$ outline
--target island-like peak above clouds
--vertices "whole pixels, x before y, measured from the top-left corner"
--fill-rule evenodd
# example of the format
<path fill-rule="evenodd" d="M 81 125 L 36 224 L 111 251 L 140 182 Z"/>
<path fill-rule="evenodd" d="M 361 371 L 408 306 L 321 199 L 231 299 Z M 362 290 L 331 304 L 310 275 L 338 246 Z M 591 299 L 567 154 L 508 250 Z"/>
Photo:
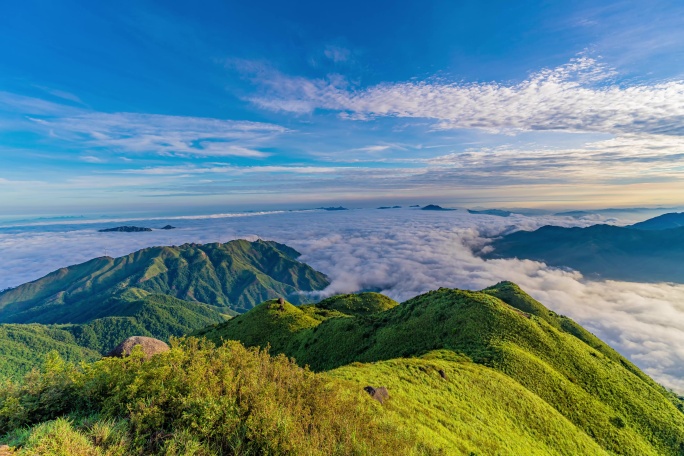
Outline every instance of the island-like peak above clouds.
<path fill-rule="evenodd" d="M 151 228 L 134 226 L 118 226 L 120 227 L 106 228 L 98 230 L 100 232 L 149 232 L 153 230 Z"/>
<path fill-rule="evenodd" d="M 421 208 L 421 210 L 436 211 L 453 211 L 456 209 L 444 208 L 438 205 L 430 204 Z"/>
<path fill-rule="evenodd" d="M 512 212 L 498 209 L 494 209 L 474 210 L 468 209 L 469 214 L 480 215 L 488 215 L 504 217 L 508 217 L 513 214 Z"/>

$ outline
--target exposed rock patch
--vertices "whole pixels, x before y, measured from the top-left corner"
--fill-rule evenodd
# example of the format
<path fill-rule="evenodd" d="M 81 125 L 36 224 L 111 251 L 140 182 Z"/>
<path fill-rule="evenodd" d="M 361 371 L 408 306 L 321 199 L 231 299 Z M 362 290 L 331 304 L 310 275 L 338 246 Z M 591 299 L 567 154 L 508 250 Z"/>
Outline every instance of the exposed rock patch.
<path fill-rule="evenodd" d="M 385 400 L 389 398 L 389 394 L 386 387 L 377 387 L 377 388 L 370 386 L 366 386 L 364 389 L 372 398 L 383 404 Z"/>
<path fill-rule="evenodd" d="M 131 336 L 105 355 L 105 357 L 122 357 L 129 356 L 135 346 L 141 346 L 144 354 L 148 359 L 154 355 L 167 351 L 171 348 L 166 343 L 160 340 L 154 338 L 142 336 Z"/>

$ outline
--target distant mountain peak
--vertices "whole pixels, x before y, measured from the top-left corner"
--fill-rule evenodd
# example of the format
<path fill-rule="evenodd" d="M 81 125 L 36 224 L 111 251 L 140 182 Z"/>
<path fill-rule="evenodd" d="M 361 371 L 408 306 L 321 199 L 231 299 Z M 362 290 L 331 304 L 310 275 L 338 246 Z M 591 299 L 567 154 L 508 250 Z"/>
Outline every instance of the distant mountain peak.
<path fill-rule="evenodd" d="M 455 209 L 445 208 L 444 208 L 438 205 L 430 204 L 421 208 L 421 210 L 432 211 L 452 211 Z"/>
<path fill-rule="evenodd" d="M 629 226 L 632 228 L 643 230 L 663 230 L 684 227 L 684 212 L 679 213 L 667 213 Z"/>
<path fill-rule="evenodd" d="M 107 300 L 125 288 L 136 287 L 151 293 L 166 294 L 187 301 L 194 301 L 239 312 L 244 311 L 269 298 L 279 296 L 289 296 L 294 300 L 300 300 L 304 297 L 298 292 L 324 289 L 330 283 L 325 275 L 298 261 L 300 253 L 286 245 L 271 241 L 256 241 L 236 240 L 223 244 L 206 244 L 188 243 L 178 246 L 149 247 L 118 258 L 100 257 L 81 264 L 59 269 L 38 280 L 14 288 L 0 295 L 0 322 L 74 323 L 84 321 L 87 314 L 106 305 Z"/>

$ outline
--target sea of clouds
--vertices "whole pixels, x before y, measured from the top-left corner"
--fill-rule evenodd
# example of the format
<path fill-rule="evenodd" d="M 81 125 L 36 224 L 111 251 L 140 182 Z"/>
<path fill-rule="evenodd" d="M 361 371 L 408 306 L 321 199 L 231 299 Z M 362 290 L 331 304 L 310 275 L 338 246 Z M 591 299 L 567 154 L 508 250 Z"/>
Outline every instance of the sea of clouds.
<path fill-rule="evenodd" d="M 34 280 L 58 268 L 104 255 L 119 256 L 153 245 L 177 245 L 187 242 L 225 242 L 237 238 L 274 240 L 290 245 L 303 253 L 301 260 L 329 276 L 332 284 L 324 291 L 325 295 L 370 289 L 379 291 L 400 301 L 439 287 L 481 289 L 503 280 L 513 281 L 552 310 L 571 317 L 612 346 L 665 386 L 684 392 L 684 285 L 587 280 L 576 271 L 551 268 L 542 263 L 528 260 L 483 260 L 474 253 L 486 246 L 491 238 L 518 229 L 532 230 L 544 225 L 583 226 L 594 224 L 595 220 L 547 216 L 530 217 L 519 215 L 508 217 L 469 214 L 465 211 L 431 212 L 403 208 L 387 210 L 368 209 L 332 212 L 314 211 L 229 214 L 158 219 L 39 222 L 29 225 L 0 228 L 0 289 Z M 168 223 L 177 226 L 175 230 L 132 233 L 99 233 L 97 229 L 127 224 L 159 228 Z"/>

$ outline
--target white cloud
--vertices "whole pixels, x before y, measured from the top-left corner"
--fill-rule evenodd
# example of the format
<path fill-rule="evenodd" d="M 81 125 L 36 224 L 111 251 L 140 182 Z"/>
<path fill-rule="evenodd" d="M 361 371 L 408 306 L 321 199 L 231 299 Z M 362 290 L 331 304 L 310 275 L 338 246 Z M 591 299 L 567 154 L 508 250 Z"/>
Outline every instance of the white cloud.
<path fill-rule="evenodd" d="M 336 63 L 346 62 L 350 59 L 351 55 L 351 51 L 348 49 L 340 46 L 332 45 L 327 45 L 324 51 L 324 55 L 331 60 Z"/>
<path fill-rule="evenodd" d="M 177 230 L 146 233 L 97 233 L 98 224 L 80 224 L 75 219 L 63 228 L 53 225 L 47 228 L 0 230 L 0 255 L 3 259 L 0 288 L 33 279 L 64 265 L 84 261 L 99 255 L 107 248 L 110 255 L 122 255 L 146 246 L 178 244 L 185 242 L 224 242 L 239 237 L 253 239 L 257 236 L 287 243 L 304 253 L 302 259 L 331 277 L 332 285 L 326 292 L 350 292 L 368 288 L 377 289 L 399 300 L 404 300 L 423 292 L 443 286 L 480 290 L 501 280 L 512 280 L 553 310 L 572 317 L 628 357 L 657 380 L 668 386 L 684 391 L 684 349 L 684 318 L 684 285 L 644 284 L 624 282 L 587 280 L 576 272 L 550 268 L 539 262 L 512 260 L 483 260 L 473 255 L 470 248 L 485 245 L 484 236 L 490 236 L 513 227 L 532 229 L 550 223 L 584 226 L 590 222 L 566 218 L 512 216 L 508 218 L 470 215 L 462 211 L 437 213 L 404 209 L 393 211 L 366 210 L 336 212 L 264 213 L 257 217 L 222 217 L 218 220 L 204 217 L 170 219 Z M 154 227 L 166 224 L 167 219 L 134 222 L 139 225 Z M 100 221 L 102 225 L 111 226 L 112 221 Z"/>
<path fill-rule="evenodd" d="M 256 150 L 256 146 L 286 132 L 285 128 L 276 125 L 254 122 L 192 117 L 129 113 L 110 113 L 84 112 L 74 116 L 31 119 L 56 132 L 65 139 L 84 141 L 88 147 L 103 147 L 118 151 L 139 153 L 150 152 L 169 155 L 232 156 L 259 158 L 267 157 L 269 154 Z"/>
<path fill-rule="evenodd" d="M 581 147 L 567 148 L 541 148 L 537 146 L 530 149 L 518 148 L 504 145 L 494 148 L 479 148 L 416 161 L 440 168 L 445 172 L 450 169 L 472 177 L 495 177 L 499 183 L 528 182 L 553 182 L 558 183 L 571 181 L 576 184 L 582 182 L 590 184 L 681 180 L 684 176 L 684 168 L 682 164 L 684 157 L 684 141 L 680 136 L 641 135 L 625 135 L 610 139 L 590 142 Z"/>
<path fill-rule="evenodd" d="M 385 83 L 365 88 L 355 88 L 339 76 L 315 79 L 287 76 L 262 66 L 255 74 L 256 80 L 264 90 L 263 95 L 252 97 L 252 101 L 263 108 L 296 113 L 308 113 L 318 109 L 338 111 L 345 117 L 355 119 L 368 119 L 381 116 L 432 119 L 438 129 L 477 129 L 495 132 L 558 130 L 575 132 L 636 133 L 684 135 L 684 81 L 668 81 L 650 84 L 623 85 L 612 82 L 615 72 L 594 59 L 586 56 L 581 56 L 558 68 L 541 70 L 519 83 L 453 83 L 438 79 L 397 83 Z"/>
<path fill-rule="evenodd" d="M 272 140 L 290 131 L 282 126 L 267 123 L 210 118 L 122 112 L 114 113 L 97 112 L 0 91 L 0 108 L 22 116 L 23 125 L 19 126 L 16 119 L 3 125 L 5 129 L 31 129 L 40 131 L 54 139 L 75 143 L 90 149 L 98 148 L 125 153 L 153 153 L 163 155 L 198 156 L 228 156 L 254 158 L 265 158 L 271 155 L 258 149 L 262 146 L 272 146 Z"/>
<path fill-rule="evenodd" d="M 86 155 L 88 156 L 82 156 L 81 155 L 80 160 L 87 163 L 91 163 L 95 164 L 104 163 L 107 161 L 99 157 L 91 155 Z"/>

